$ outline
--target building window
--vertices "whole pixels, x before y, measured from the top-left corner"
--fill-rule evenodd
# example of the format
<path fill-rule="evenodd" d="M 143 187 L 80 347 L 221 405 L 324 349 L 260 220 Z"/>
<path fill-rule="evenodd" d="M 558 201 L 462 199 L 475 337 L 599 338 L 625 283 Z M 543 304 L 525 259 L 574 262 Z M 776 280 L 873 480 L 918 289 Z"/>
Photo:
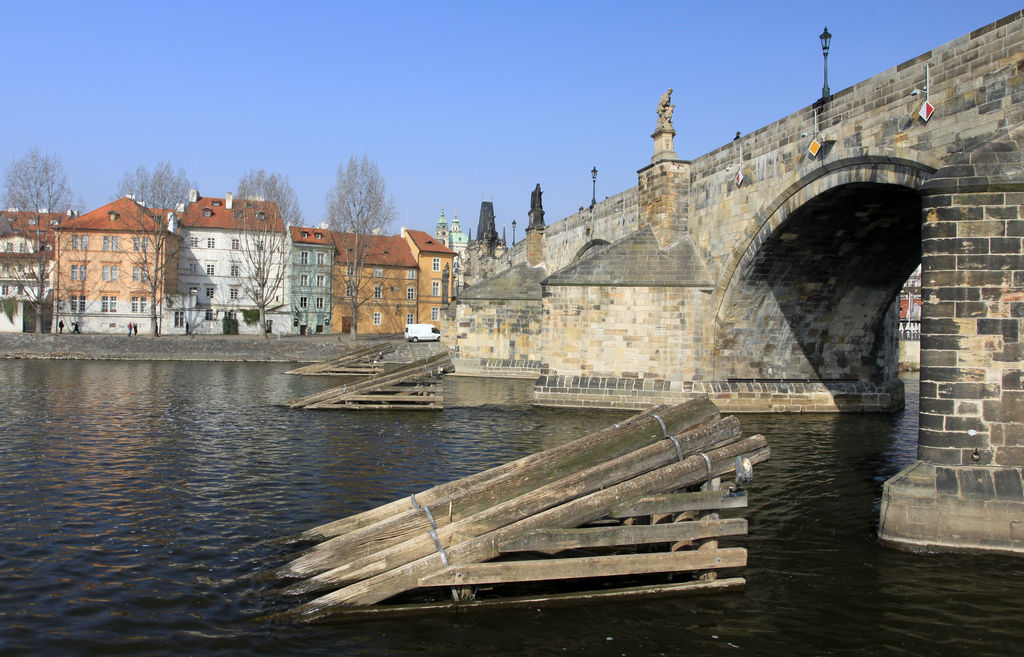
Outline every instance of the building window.
<path fill-rule="evenodd" d="M 103 251 L 115 251 L 119 250 L 119 236 L 103 236 Z"/>
<path fill-rule="evenodd" d="M 6 284 L 2 285 L 0 285 L 0 296 L 7 297 L 10 293 L 10 286 Z"/>
<path fill-rule="evenodd" d="M 407 279 L 410 280 L 415 280 L 416 278 L 416 270 L 414 269 L 411 269 L 407 270 Z"/>
<path fill-rule="evenodd" d="M 382 313 L 378 312 L 373 312 L 373 324 L 376 326 L 382 326 Z"/>
<path fill-rule="evenodd" d="M 211 276 L 215 274 L 215 265 L 213 264 L 207 264 L 206 267 L 206 274 Z"/>
<path fill-rule="evenodd" d="M 173 316 L 173 324 L 175 328 L 180 328 L 184 327 L 185 320 L 184 319 L 185 311 L 174 311 Z"/>
<path fill-rule="evenodd" d="M 73 282 L 79 280 L 78 265 L 72 264 L 70 272 L 70 277 Z M 5 290 L 4 295 L 7 294 Z"/>
<path fill-rule="evenodd" d="M 432 281 L 431 286 L 431 292 L 432 296 L 440 296 L 441 291 L 440 288 L 440 281 Z"/>
<path fill-rule="evenodd" d="M 308 306 L 308 298 L 304 296 L 300 297 L 299 304 L 300 308 L 307 308 Z"/>
<path fill-rule="evenodd" d="M 319 287 L 324 287 L 325 281 L 325 277 L 322 275 L 318 275 L 316 279 L 316 286 Z"/>
<path fill-rule="evenodd" d="M 323 309 L 324 307 L 324 298 L 322 297 L 317 297 L 316 300 L 316 308 L 319 309 Z"/>
<path fill-rule="evenodd" d="M 320 265 L 324 265 L 325 263 L 325 255 L 323 252 L 319 252 L 318 254 L 317 252 L 317 264 Z"/>
<path fill-rule="evenodd" d="M 207 248 L 211 249 L 215 248 L 215 238 L 208 238 L 207 241 Z"/>
<path fill-rule="evenodd" d="M 382 286 L 380 285 L 376 285 L 375 287 L 374 285 L 374 290 L 373 295 L 374 299 L 382 299 Z"/>
<path fill-rule="evenodd" d="M 145 252 L 149 250 L 149 237 L 138 238 L 140 237 L 133 237 L 133 250 L 137 252 Z"/>
<path fill-rule="evenodd" d="M 206 286 L 205 291 L 206 297 L 210 299 L 214 298 L 215 287 L 213 286 Z"/>
<path fill-rule="evenodd" d="M 237 238 L 232 238 L 231 241 L 231 249 L 234 250 L 239 250 L 240 248 L 240 240 Z"/>
<path fill-rule="evenodd" d="M 440 318 L 440 307 L 431 307 L 431 321 L 438 321 Z"/>
<path fill-rule="evenodd" d="M 116 308 L 117 296 L 107 296 L 105 295 L 101 297 L 101 312 L 108 312 L 113 313 L 117 312 Z"/>
<path fill-rule="evenodd" d="M 406 324 L 410 324 L 414 323 L 414 317 L 413 313 L 407 313 L 406 316 Z"/>
<path fill-rule="evenodd" d="M 308 275 L 304 274 L 300 274 L 300 287 L 304 287 L 308 286 L 309 279 Z"/>
<path fill-rule="evenodd" d="M 348 264 L 347 267 L 347 275 L 351 276 L 354 275 L 354 265 L 352 264 Z"/>
<path fill-rule="evenodd" d="M 139 313 L 139 297 L 133 296 L 131 299 L 131 313 Z"/>
<path fill-rule="evenodd" d="M 104 265 L 102 268 L 102 281 L 116 281 L 118 277 L 117 265 L 112 266 Z"/>
<path fill-rule="evenodd" d="M 382 268 L 380 267 L 375 267 L 374 269 L 373 276 L 377 278 L 383 277 L 382 276 Z"/>
<path fill-rule="evenodd" d="M 417 297 L 416 296 L 415 294 L 416 290 L 414 286 L 411 286 L 407 287 L 407 300 L 413 300 Z"/>
<path fill-rule="evenodd" d="M 239 266 L 237 265 L 231 265 L 230 270 L 230 275 L 233 277 L 238 277 L 239 275 Z"/>
<path fill-rule="evenodd" d="M 301 251 L 300 254 L 300 264 L 309 264 L 309 252 L 307 251 Z"/>
<path fill-rule="evenodd" d="M 214 309 L 207 308 L 205 312 L 205 319 L 209 321 L 211 321 L 215 319 L 216 318 Z"/>
<path fill-rule="evenodd" d="M 236 287 L 232 287 L 229 291 L 229 295 L 230 299 L 237 300 L 239 297 L 239 289 Z"/>
<path fill-rule="evenodd" d="M 352 297 L 353 295 L 353 289 L 352 285 L 347 283 L 346 285 L 345 294 L 346 297 Z"/>
<path fill-rule="evenodd" d="M 235 310 L 230 310 L 225 313 L 226 317 L 230 320 L 236 320 L 237 318 L 237 314 Z"/>
<path fill-rule="evenodd" d="M 194 248 L 198 248 L 199 244 L 199 238 L 194 236 L 190 238 L 190 246 Z"/>
<path fill-rule="evenodd" d="M 432 271 L 436 272 L 440 271 L 440 258 L 436 257 L 432 259 Z"/>

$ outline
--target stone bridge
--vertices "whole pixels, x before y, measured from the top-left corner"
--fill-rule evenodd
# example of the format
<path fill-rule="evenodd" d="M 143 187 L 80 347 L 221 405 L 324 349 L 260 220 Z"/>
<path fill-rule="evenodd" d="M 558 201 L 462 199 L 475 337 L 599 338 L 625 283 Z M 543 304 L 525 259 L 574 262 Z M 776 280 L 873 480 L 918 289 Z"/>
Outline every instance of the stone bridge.
<path fill-rule="evenodd" d="M 883 411 L 903 406 L 903 387 L 897 375 L 897 294 L 909 274 L 922 263 L 922 330 L 919 462 L 887 484 L 882 511 L 881 537 L 904 546 L 1024 551 L 1024 406 L 1022 320 L 1024 316 L 1024 156 L 1024 12 L 1016 12 L 690 161 L 676 156 L 671 123 L 654 132 L 654 158 L 639 170 L 637 186 L 549 226 L 532 226 L 525 240 L 503 256 L 508 268 L 463 292 L 450 309 L 445 335 L 456 335 L 454 350 L 460 372 L 534 377 L 537 404 L 637 408 L 707 393 L 725 411 Z M 926 99 L 936 108 L 927 121 L 920 113 Z"/>

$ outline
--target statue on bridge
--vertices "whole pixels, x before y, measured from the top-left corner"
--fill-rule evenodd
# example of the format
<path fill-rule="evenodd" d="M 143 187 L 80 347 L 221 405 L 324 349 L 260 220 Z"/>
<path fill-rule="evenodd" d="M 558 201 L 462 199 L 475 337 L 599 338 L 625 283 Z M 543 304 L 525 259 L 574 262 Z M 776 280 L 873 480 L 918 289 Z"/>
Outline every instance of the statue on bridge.
<path fill-rule="evenodd" d="M 538 182 L 531 194 L 531 205 L 529 213 L 529 223 L 528 230 L 544 229 L 544 211 L 542 207 L 542 191 Z"/>
<path fill-rule="evenodd" d="M 673 128 L 671 120 L 675 106 L 671 104 L 671 95 L 674 89 L 670 88 L 660 97 L 657 110 L 658 115 L 657 130 L 672 130 Z"/>

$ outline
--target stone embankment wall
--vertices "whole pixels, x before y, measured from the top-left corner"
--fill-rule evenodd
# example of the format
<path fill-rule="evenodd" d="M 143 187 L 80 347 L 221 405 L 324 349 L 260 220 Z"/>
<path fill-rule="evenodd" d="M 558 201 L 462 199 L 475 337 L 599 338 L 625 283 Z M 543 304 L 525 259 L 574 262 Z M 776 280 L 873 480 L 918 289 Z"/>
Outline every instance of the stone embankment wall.
<path fill-rule="evenodd" d="M 132 336 L 55 334 L 22 334 L 0 334 L 0 358 L 118 360 L 219 361 L 280 362 L 317 362 L 335 358 L 355 349 L 382 341 L 378 339 L 362 338 L 352 339 L 347 336 L 294 336 L 278 339 L 247 336 Z M 396 360 L 412 360 L 448 347 L 440 343 L 422 343 L 411 345 L 398 338 L 391 339 L 401 344 L 392 356 Z"/>

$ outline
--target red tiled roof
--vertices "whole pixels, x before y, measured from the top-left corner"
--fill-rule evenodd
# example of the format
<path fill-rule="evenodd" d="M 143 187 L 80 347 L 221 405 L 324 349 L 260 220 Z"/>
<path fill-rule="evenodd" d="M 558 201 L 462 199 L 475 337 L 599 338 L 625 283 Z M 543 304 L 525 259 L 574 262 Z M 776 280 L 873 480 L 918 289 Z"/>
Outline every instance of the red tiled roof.
<path fill-rule="evenodd" d="M 293 242 L 325 246 L 329 246 L 333 244 L 331 237 L 330 231 L 325 229 L 297 226 L 290 226 L 291 238 Z"/>
<path fill-rule="evenodd" d="M 67 231 L 99 230 L 108 231 L 135 231 L 140 229 L 151 230 L 153 220 L 149 215 L 155 215 L 165 219 L 168 211 L 154 208 L 148 209 L 147 213 L 143 213 L 144 208 L 128 197 L 122 197 L 105 205 L 75 217 L 67 217 L 62 220 L 58 230 Z M 110 212 L 117 212 L 116 218 L 111 220 Z M 139 222 L 146 222 L 142 226 Z"/>
<path fill-rule="evenodd" d="M 418 264 L 412 254 L 408 245 L 401 236 L 359 235 L 359 249 L 365 248 L 364 264 L 379 266 L 389 266 L 409 268 L 416 268 Z M 334 241 L 336 250 L 341 261 L 345 262 L 345 250 L 355 248 L 356 235 L 352 233 L 344 233 L 329 231 Z"/>
<path fill-rule="evenodd" d="M 423 252 L 436 253 L 452 255 L 456 255 L 454 251 L 449 248 L 429 234 L 423 231 L 406 229 L 407 233 L 422 253 Z"/>
<path fill-rule="evenodd" d="M 253 201 L 246 199 L 234 198 L 232 204 L 232 209 L 226 209 L 226 198 L 204 197 L 199 197 L 197 201 L 188 205 L 185 210 L 182 222 L 183 227 L 212 228 L 238 230 L 243 228 L 242 215 L 244 210 L 251 208 L 262 209 L 273 223 L 271 230 L 283 232 L 284 226 L 281 218 L 276 211 L 276 205 L 268 201 Z"/>

